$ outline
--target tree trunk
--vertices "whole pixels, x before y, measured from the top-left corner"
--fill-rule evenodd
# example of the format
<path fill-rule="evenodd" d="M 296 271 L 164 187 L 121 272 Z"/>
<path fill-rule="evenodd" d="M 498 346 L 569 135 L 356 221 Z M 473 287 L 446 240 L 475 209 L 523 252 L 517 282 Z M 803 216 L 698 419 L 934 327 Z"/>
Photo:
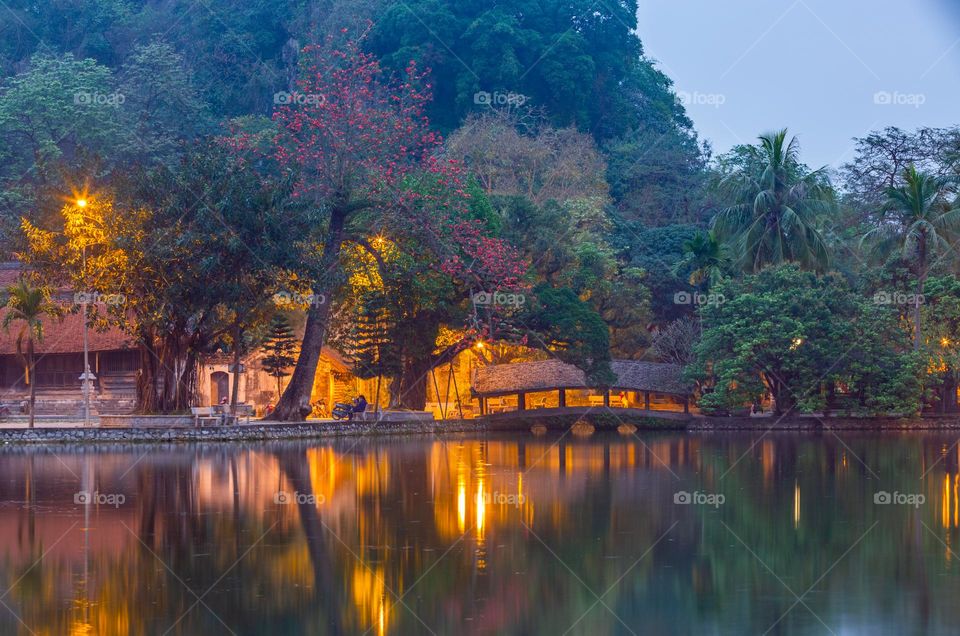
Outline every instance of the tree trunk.
<path fill-rule="evenodd" d="M 339 269 L 338 264 L 343 241 L 343 230 L 346 217 L 346 209 L 337 205 L 331 212 L 330 226 L 324 248 L 321 263 L 327 281 L 320 290 L 314 289 L 314 298 L 321 297 L 323 302 L 311 304 L 307 316 L 304 336 L 297 362 L 290 380 L 274 411 L 274 419 L 282 421 L 301 421 L 312 411 L 310 401 L 317 368 L 326 336 L 335 284 L 329 282 L 331 273 Z"/>
<path fill-rule="evenodd" d="M 954 371 L 948 370 L 944 377 L 942 388 L 941 403 L 941 411 L 944 413 L 956 413 L 958 409 L 957 392 L 957 377 Z"/>
<path fill-rule="evenodd" d="M 241 344 L 242 332 L 238 323 L 234 328 L 233 338 L 234 340 L 234 368 L 232 386 L 232 392 L 230 402 L 231 408 L 234 412 L 238 402 L 239 385 L 240 375 L 241 351 Z"/>
<path fill-rule="evenodd" d="M 402 373 L 398 388 L 398 393 L 393 401 L 402 408 L 419 411 L 423 411 L 426 405 L 427 389 L 430 372 L 433 368 L 433 361 L 431 357 L 409 359 L 404 361 Z"/>
<path fill-rule="evenodd" d="M 926 272 L 924 271 L 918 276 L 917 291 L 914 301 L 914 348 L 917 352 L 921 347 L 921 301 L 925 287 Z"/>
<path fill-rule="evenodd" d="M 35 424 L 35 402 L 36 386 L 35 361 L 33 340 L 31 336 L 28 340 L 27 346 L 28 348 L 28 360 L 30 393 L 29 402 L 29 428 L 34 428 Z"/>

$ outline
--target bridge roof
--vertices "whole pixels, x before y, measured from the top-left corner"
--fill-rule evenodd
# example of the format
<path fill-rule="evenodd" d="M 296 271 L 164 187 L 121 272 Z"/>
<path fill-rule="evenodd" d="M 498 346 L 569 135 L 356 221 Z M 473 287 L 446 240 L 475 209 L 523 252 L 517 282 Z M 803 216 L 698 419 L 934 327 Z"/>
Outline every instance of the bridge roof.
<path fill-rule="evenodd" d="M 498 395 L 525 392 L 543 391 L 561 389 L 578 389 L 589 388 L 585 373 L 579 368 L 555 359 L 550 360 L 492 365 L 478 370 L 473 389 L 478 395 Z M 626 360 L 613 360 L 610 367 L 618 379 L 610 388 L 614 390 L 647 391 L 688 397 L 692 392 L 692 387 L 682 380 L 682 368 L 678 365 Z"/>

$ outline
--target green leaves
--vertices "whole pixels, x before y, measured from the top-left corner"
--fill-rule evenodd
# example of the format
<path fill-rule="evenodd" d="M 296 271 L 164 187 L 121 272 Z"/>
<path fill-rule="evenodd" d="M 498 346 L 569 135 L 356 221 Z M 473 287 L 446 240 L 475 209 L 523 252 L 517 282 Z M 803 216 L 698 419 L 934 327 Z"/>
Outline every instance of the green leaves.
<path fill-rule="evenodd" d="M 735 149 L 728 159 L 727 172 L 718 185 L 725 205 L 712 222 L 718 238 L 730 244 L 736 254 L 740 255 L 738 264 L 744 271 L 756 272 L 768 265 L 794 261 L 806 268 L 824 271 L 829 262 L 827 245 L 818 230 L 819 219 L 835 210 L 835 194 L 824 169 L 811 172 L 799 161 L 799 145 L 795 137 L 787 141 L 786 129 L 761 135 L 759 145 Z"/>
<path fill-rule="evenodd" d="M 801 271 L 797 265 L 784 265 L 723 283 L 715 289 L 718 301 L 702 307 L 703 337 L 696 349 L 697 361 L 687 373 L 709 389 L 702 404 L 709 408 L 736 408 L 755 401 L 763 391 L 770 391 L 780 413 L 793 409 L 809 412 L 838 407 L 861 413 L 909 413 L 919 410 L 921 363 L 910 349 L 908 335 L 891 309 L 857 295 L 840 277 Z"/>

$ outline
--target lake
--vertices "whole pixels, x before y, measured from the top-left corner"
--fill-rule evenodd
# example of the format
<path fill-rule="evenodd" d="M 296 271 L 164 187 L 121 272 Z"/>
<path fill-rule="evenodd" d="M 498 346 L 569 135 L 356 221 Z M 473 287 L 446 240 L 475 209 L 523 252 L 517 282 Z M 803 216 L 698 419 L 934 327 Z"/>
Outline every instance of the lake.
<path fill-rule="evenodd" d="M 2 447 L 0 458 L 0 634 L 202 635 L 439 634 L 953 634 L 960 623 L 960 453 L 957 434 L 596 434 L 587 438 L 553 435 L 380 437 L 304 443 Z"/>

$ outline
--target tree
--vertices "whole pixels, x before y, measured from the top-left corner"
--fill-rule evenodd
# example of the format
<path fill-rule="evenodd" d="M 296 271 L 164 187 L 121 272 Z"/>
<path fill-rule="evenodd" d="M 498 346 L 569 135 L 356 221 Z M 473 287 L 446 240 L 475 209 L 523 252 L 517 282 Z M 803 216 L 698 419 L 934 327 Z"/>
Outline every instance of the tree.
<path fill-rule="evenodd" d="M 577 199 L 596 200 L 602 205 L 608 200 L 608 189 L 605 179 L 606 164 L 590 136 L 571 128 L 556 129 L 535 117 L 521 118 L 505 109 L 470 116 L 446 141 L 446 152 L 450 157 L 463 162 L 488 195 L 522 196 L 536 205 L 542 205 L 551 200 L 561 202 Z"/>
<path fill-rule="evenodd" d="M 48 291 L 40 287 L 33 286 L 22 277 L 16 284 L 8 288 L 7 292 L 9 296 L 6 305 L 6 312 L 3 318 L 3 327 L 8 333 L 12 324 L 19 323 L 16 339 L 17 356 L 25 361 L 27 369 L 27 381 L 29 385 L 29 427 L 34 429 L 35 412 L 36 376 L 35 343 L 42 343 L 44 337 L 43 316 L 56 315 L 56 310 L 51 301 Z"/>
<path fill-rule="evenodd" d="M 705 144 L 699 144 L 695 133 L 692 129 L 679 125 L 667 127 L 654 123 L 630 131 L 605 143 L 603 149 L 608 164 L 607 177 L 616 209 L 622 217 L 640 222 L 649 227 L 684 223 L 704 226 L 708 220 L 707 162 L 710 156 L 710 148 Z"/>
<path fill-rule="evenodd" d="M 191 71 L 183 57 L 175 51 L 171 45 L 163 42 L 154 42 L 134 48 L 118 73 L 116 92 L 124 98 L 122 111 L 128 134 L 123 152 L 125 157 L 141 162 L 162 161 L 174 165 L 178 159 L 181 141 L 193 139 L 212 128 L 208 107 L 195 86 Z"/>
<path fill-rule="evenodd" d="M 684 244 L 684 257 L 675 265 L 675 273 L 685 273 L 689 284 L 696 288 L 704 290 L 717 284 L 727 275 L 730 263 L 725 246 L 719 242 L 712 233 L 699 233 Z"/>
<path fill-rule="evenodd" d="M 799 160 L 799 145 L 796 137 L 787 141 L 787 129 L 777 132 L 760 135 L 760 145 L 737 148 L 733 153 L 731 169 L 722 178 L 719 185 L 726 203 L 714 219 L 713 226 L 718 238 L 731 244 L 736 254 L 740 255 L 739 264 L 745 271 L 756 272 L 768 265 L 796 261 L 805 267 L 823 271 L 829 260 L 826 245 L 816 226 L 819 217 L 835 210 L 835 198 L 825 168 L 810 172 Z"/>
<path fill-rule="evenodd" d="M 919 171 L 938 177 L 946 177 L 957 174 L 960 167 L 960 155 L 956 154 L 960 146 L 960 128 L 943 129 L 923 127 L 911 132 L 895 127 L 888 127 L 880 131 L 872 132 L 865 137 L 855 139 L 856 146 L 854 159 L 841 168 L 844 198 L 859 214 L 865 217 L 872 223 L 882 222 L 883 207 L 888 189 L 905 185 L 903 177 L 907 168 L 912 165 Z"/>
<path fill-rule="evenodd" d="M 891 310 L 854 293 L 843 279 L 833 274 L 822 276 L 800 270 L 797 263 L 772 267 L 739 280 L 727 280 L 717 287 L 724 300 L 702 306 L 703 334 L 695 349 L 696 361 L 688 370 L 688 377 L 714 389 L 702 396 L 700 403 L 703 410 L 736 408 L 754 402 L 767 390 L 773 397 L 778 415 L 794 411 L 812 412 L 835 407 L 838 392 L 846 395 L 852 411 L 871 413 L 915 413 L 920 409 L 922 362 L 910 349 L 908 336 Z"/>
<path fill-rule="evenodd" d="M 281 378 L 289 376 L 289 371 L 296 363 L 296 354 L 298 347 L 298 340 L 286 316 L 282 314 L 277 314 L 270 324 L 268 336 L 263 346 L 265 354 L 261 361 L 262 369 L 277 380 L 277 397 L 279 400 L 281 393 Z"/>
<path fill-rule="evenodd" d="M 400 72 L 412 58 L 422 67 L 433 69 L 437 93 L 428 115 L 442 132 L 454 130 L 469 114 L 502 104 L 543 109 L 553 125 L 563 128 L 573 126 L 592 134 L 598 142 L 620 135 L 648 120 L 663 121 L 670 125 L 690 125 L 668 79 L 643 54 L 643 48 L 637 34 L 637 4 L 635 0 L 613 3 L 596 3 L 589 0 L 530 2 L 463 2 L 455 0 L 418 0 L 392 3 L 377 22 L 369 48 L 390 68 Z"/>
<path fill-rule="evenodd" d="M 308 231 L 302 214 L 296 214 L 290 181 L 274 172 L 269 164 L 243 163 L 215 142 L 193 146 L 177 165 L 136 165 L 115 180 L 116 193 L 104 188 L 88 196 L 84 214 L 62 214 L 43 227 L 24 222 L 29 249 L 20 254 L 49 284 L 118 295 L 126 302 L 97 309 L 96 323 L 123 328 L 139 346 L 140 364 L 137 381 L 137 409 L 149 413 L 183 412 L 195 404 L 199 357 L 229 343 L 236 365 L 252 331 L 267 321 L 274 313 L 273 299 L 298 255 L 289 246 Z M 236 400 L 238 378 L 235 373 L 233 395 Z M 96 246 L 82 255 L 80 248 Z"/>
<path fill-rule="evenodd" d="M 311 46 L 304 49 L 302 71 L 297 84 L 297 99 L 277 110 L 275 118 L 281 132 L 274 140 L 273 153 L 282 165 L 299 176 L 297 195 L 323 214 L 312 244 L 304 251 L 305 265 L 302 278 L 310 282 L 314 296 L 333 298 L 342 281 L 343 244 L 350 239 L 369 237 L 383 229 L 417 235 L 422 249 L 432 250 L 447 275 L 469 268 L 464 265 L 488 257 L 483 252 L 493 244 L 477 234 L 475 224 L 459 215 L 467 196 L 461 167 L 454 162 L 436 159 L 441 142 L 423 113 L 431 88 L 414 64 L 408 67 L 403 78 L 387 76 L 373 56 L 362 53 L 354 41 L 338 49 Z M 316 368 L 328 328 L 331 303 L 321 303 L 310 308 L 298 363 L 275 413 L 279 419 L 299 419 L 307 411 Z M 242 137 L 237 145 L 238 151 L 247 151 Z"/>
<path fill-rule="evenodd" d="M 429 375 L 436 366 L 447 363 L 479 339 L 517 339 L 523 336 L 516 327 L 519 306 L 494 302 L 478 308 L 474 294 L 508 294 L 510 298 L 526 298 L 526 286 L 521 282 L 527 266 L 515 249 L 496 236 L 497 221 L 482 191 L 472 182 L 465 185 L 466 200 L 448 223 L 394 224 L 386 233 L 369 239 L 354 238 L 346 264 L 349 294 L 339 302 L 349 307 L 339 318 L 347 323 L 338 342 L 353 359 L 361 377 L 389 376 L 391 405 L 420 411 L 425 407 Z M 440 230 L 444 238 L 438 243 L 423 228 L 449 226 L 453 231 Z M 426 180 L 417 186 L 426 193 Z"/>
<path fill-rule="evenodd" d="M 911 264 L 916 278 L 916 296 L 914 300 L 914 349 L 919 350 L 921 346 L 922 318 L 921 305 L 926 280 L 933 265 L 953 251 L 952 242 L 956 240 L 960 226 L 960 209 L 948 197 L 949 189 L 953 182 L 950 178 L 938 177 L 920 172 L 912 165 L 906 168 L 903 174 L 903 185 L 891 187 L 886 190 L 887 200 L 882 209 L 888 215 L 887 222 L 873 229 L 863 236 L 862 241 L 874 243 L 876 249 L 881 253 L 890 254 L 894 245 L 904 261 Z"/>
<path fill-rule="evenodd" d="M 694 361 L 694 348 L 700 337 L 700 326 L 697 320 L 690 316 L 684 316 L 670 323 L 655 334 L 651 347 L 651 352 L 656 359 L 661 362 L 686 366 Z"/>
<path fill-rule="evenodd" d="M 8 243 L 21 216 L 36 213 L 37 209 L 59 210 L 63 184 L 77 181 L 75 175 L 96 179 L 105 175 L 118 159 L 124 133 L 120 120 L 122 113 L 122 97 L 113 90 L 110 70 L 89 59 L 79 60 L 70 55 L 59 57 L 39 53 L 30 59 L 29 69 L 5 80 L 0 88 L 0 212 L 8 227 L 0 227 Z"/>

